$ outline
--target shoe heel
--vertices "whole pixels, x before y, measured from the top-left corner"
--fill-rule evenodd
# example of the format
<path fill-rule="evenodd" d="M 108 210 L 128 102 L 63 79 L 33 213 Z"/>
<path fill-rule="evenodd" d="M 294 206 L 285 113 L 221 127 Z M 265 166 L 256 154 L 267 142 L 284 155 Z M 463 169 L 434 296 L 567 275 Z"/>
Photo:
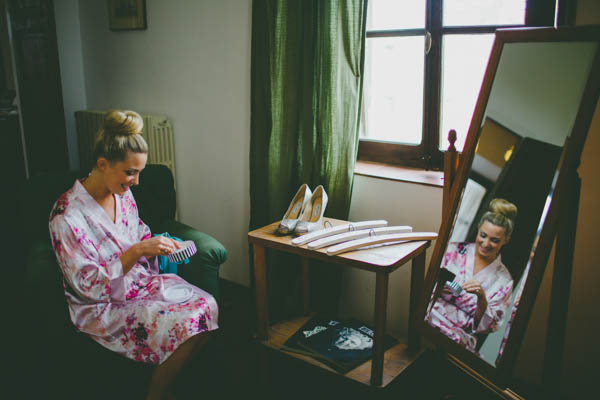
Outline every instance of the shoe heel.
<path fill-rule="evenodd" d="M 319 185 L 314 191 L 304 210 L 303 211 L 299 221 L 295 229 L 297 233 L 305 233 L 318 230 L 322 228 L 324 213 L 327 205 L 328 199 L 327 193 L 322 185 Z"/>
<path fill-rule="evenodd" d="M 278 232 L 282 234 L 288 234 L 294 231 L 305 207 L 309 200 L 312 194 L 307 184 L 303 184 L 299 189 L 293 198 L 287 210 L 278 226 Z"/>

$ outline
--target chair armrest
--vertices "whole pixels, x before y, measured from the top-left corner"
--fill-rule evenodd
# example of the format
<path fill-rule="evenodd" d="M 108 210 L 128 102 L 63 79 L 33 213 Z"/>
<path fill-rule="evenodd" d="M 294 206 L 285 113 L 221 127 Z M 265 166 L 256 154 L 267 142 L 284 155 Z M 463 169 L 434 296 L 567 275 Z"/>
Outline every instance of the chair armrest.
<path fill-rule="evenodd" d="M 193 228 L 187 225 L 174 220 L 166 220 L 160 226 L 162 232 L 167 232 L 171 235 L 186 240 L 193 240 L 197 249 L 197 253 L 189 259 L 189 264 L 182 264 L 178 266 L 178 274 L 191 283 L 210 293 L 219 301 L 219 266 L 227 260 L 227 251 L 221 243 L 212 237 Z"/>
<path fill-rule="evenodd" d="M 227 258 L 227 252 L 223 245 L 211 236 L 180 222 L 173 220 L 165 220 L 161 225 L 163 232 L 167 232 L 173 236 L 179 237 L 183 240 L 193 240 L 197 249 L 197 253 L 190 260 L 200 261 L 204 264 L 208 264 L 218 266 L 225 262 Z"/>

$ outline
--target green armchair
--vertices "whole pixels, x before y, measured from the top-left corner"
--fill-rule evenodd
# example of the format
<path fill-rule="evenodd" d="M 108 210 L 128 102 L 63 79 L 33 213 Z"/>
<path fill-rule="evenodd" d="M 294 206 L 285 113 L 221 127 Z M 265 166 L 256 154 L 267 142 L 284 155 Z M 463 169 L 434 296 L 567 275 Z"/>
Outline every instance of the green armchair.
<path fill-rule="evenodd" d="M 62 275 L 51 246 L 48 229 L 48 219 L 51 208 L 58 196 L 70 188 L 76 179 L 86 175 L 79 170 L 33 177 L 26 182 L 19 193 L 19 218 L 25 245 L 25 267 L 24 286 L 29 309 L 33 312 L 28 329 L 32 367 L 46 382 L 47 387 L 44 391 L 65 397 L 66 376 L 76 377 L 81 374 L 79 381 L 83 382 L 96 369 L 102 372 L 110 371 L 118 380 L 121 375 L 118 371 L 127 371 L 123 383 L 130 379 L 131 371 L 145 368 L 135 368 L 136 363 L 107 350 L 76 330 L 70 320 L 62 283 Z M 227 253 L 223 245 L 210 236 L 175 220 L 176 200 L 173 177 L 170 170 L 163 165 L 149 164 L 140 174 L 140 184 L 132 189 L 141 218 L 150 228 L 153 234 L 165 232 L 185 240 L 194 240 L 198 252 L 185 264 L 178 265 L 178 274 L 191 283 L 210 293 L 219 301 L 219 267 L 227 259 Z"/>

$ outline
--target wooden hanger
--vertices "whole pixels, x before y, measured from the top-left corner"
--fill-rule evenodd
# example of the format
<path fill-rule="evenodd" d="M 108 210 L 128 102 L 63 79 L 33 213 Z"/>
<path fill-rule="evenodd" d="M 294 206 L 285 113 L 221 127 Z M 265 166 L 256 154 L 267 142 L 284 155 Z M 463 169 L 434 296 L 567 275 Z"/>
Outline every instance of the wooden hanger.
<path fill-rule="evenodd" d="M 390 227 L 386 227 L 366 229 L 338 234 L 313 241 L 308 243 L 307 248 L 313 250 L 333 245 L 339 243 L 363 238 L 376 235 L 383 235 L 412 232 L 412 227 L 408 226 L 394 226 Z"/>
<path fill-rule="evenodd" d="M 388 222 L 384 220 L 371 220 L 367 221 L 355 222 L 323 229 L 300 236 L 291 241 L 292 245 L 298 246 L 326 237 L 346 232 L 387 226 Z"/>
<path fill-rule="evenodd" d="M 438 234 L 433 232 L 416 232 L 412 233 L 405 233 L 385 235 L 377 236 L 373 236 L 366 238 L 349 241 L 327 248 L 327 255 L 335 255 L 368 246 L 379 244 L 399 242 L 400 243 L 409 241 L 432 240 L 437 238 Z"/>

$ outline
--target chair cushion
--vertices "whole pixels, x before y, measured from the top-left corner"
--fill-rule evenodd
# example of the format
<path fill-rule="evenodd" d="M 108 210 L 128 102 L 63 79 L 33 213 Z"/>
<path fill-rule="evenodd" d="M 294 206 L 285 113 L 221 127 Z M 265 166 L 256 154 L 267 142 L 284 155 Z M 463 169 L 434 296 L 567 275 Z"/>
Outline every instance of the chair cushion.
<path fill-rule="evenodd" d="M 139 185 L 131 188 L 137 204 L 140 217 L 156 234 L 154 226 L 160 225 L 163 221 L 175 218 L 176 204 L 176 196 L 173 176 L 169 168 L 163 165 L 157 164 L 150 164 L 141 172 L 139 179 Z"/>
<path fill-rule="evenodd" d="M 71 171 L 67 172 L 58 172 L 40 174 L 30 178 L 21 188 L 19 195 L 19 200 L 17 211 L 21 223 L 18 228 L 21 236 L 25 242 L 32 242 L 38 239 L 45 239 L 49 242 L 48 218 L 51 210 L 58 197 L 72 186 L 76 179 L 84 177 L 86 173 L 82 171 Z"/>

